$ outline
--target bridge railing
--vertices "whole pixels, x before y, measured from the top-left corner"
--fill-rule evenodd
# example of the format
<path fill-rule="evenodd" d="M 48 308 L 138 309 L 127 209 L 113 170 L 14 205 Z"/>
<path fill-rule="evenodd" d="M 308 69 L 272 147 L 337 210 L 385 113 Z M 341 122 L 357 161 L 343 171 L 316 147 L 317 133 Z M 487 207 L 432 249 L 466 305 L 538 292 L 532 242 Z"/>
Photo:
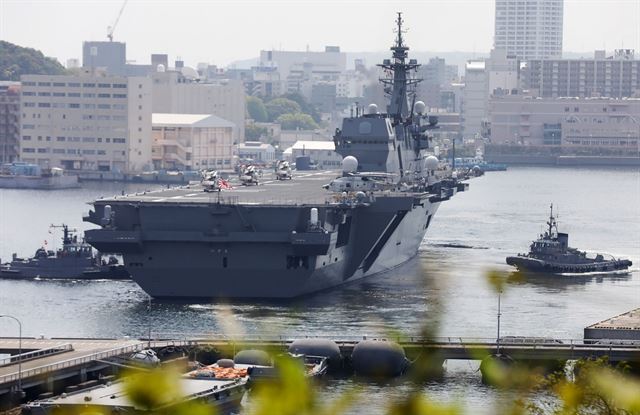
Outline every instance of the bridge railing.
<path fill-rule="evenodd" d="M 12 355 L 6 358 L 0 360 L 0 367 L 18 363 L 18 361 L 23 362 L 37 358 L 73 350 L 72 344 L 68 343 L 63 344 L 43 349 L 35 350 L 20 354 L 16 355 Z"/>
<path fill-rule="evenodd" d="M 496 338 L 478 337 L 466 337 L 444 336 L 428 338 L 420 336 L 398 336 L 340 335 L 299 336 L 295 335 L 247 334 L 189 333 L 187 338 L 184 334 L 168 332 L 169 333 L 152 333 L 152 340 L 169 341 L 167 340 L 181 341 L 183 345 L 211 342 L 232 343 L 258 343 L 287 344 L 299 339 L 325 339 L 332 340 L 339 344 L 345 344 L 356 343 L 363 340 L 381 340 L 392 341 L 405 344 L 464 345 L 475 345 L 496 346 L 498 343 Z M 499 345 L 504 346 L 545 347 L 569 348 L 574 347 L 613 348 L 635 348 L 640 349 L 640 341 L 636 340 L 604 339 L 561 339 L 542 337 L 507 336 L 500 338 Z M 140 338 L 141 342 L 148 339 Z"/>

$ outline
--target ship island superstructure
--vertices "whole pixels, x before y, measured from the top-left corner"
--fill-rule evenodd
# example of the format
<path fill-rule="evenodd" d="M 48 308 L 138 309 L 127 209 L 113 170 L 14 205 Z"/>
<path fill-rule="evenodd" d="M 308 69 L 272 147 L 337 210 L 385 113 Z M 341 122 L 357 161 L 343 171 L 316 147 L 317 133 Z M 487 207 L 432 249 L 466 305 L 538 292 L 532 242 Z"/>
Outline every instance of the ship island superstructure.
<path fill-rule="evenodd" d="M 99 250 L 122 253 L 127 268 L 135 281 L 151 296 L 159 298 L 290 298 L 329 288 L 395 268 L 414 257 L 440 204 L 468 187 L 431 153 L 429 130 L 437 127 L 437 119 L 426 114 L 425 105 L 415 98 L 417 60 L 408 60 L 408 49 L 403 40 L 402 16 L 399 12 L 392 58 L 380 64 L 386 75 L 381 81 L 390 99 L 386 113 L 380 113 L 375 105 L 344 120 L 334 137 L 336 151 L 344 157 L 342 171 L 294 172 L 292 180 L 261 180 L 258 186 L 238 186 L 230 190 L 207 192 L 199 185 L 96 200 L 86 220 L 101 227 L 86 232 L 86 240 Z"/>

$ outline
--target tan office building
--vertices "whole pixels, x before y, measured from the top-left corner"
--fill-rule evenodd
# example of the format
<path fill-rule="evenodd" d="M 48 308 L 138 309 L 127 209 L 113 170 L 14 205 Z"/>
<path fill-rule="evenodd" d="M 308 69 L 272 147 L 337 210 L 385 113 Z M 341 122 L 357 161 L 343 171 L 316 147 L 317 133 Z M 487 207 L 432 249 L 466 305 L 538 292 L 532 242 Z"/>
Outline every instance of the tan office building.
<path fill-rule="evenodd" d="M 640 141 L 640 99 L 589 98 L 585 99 L 573 98 L 538 98 L 530 96 L 512 95 L 492 98 L 489 105 L 491 114 L 491 141 L 495 144 L 560 145 L 575 148 L 607 148 L 637 154 Z"/>
<path fill-rule="evenodd" d="M 153 144 L 152 155 L 154 167 L 160 169 L 198 170 L 203 169 L 232 170 L 233 146 L 233 133 L 236 128 L 235 124 L 214 115 L 198 114 L 187 114 L 153 113 L 152 118 L 152 128 Z"/>
<path fill-rule="evenodd" d="M 241 80 L 222 80 L 215 83 L 201 83 L 188 79 L 180 73 L 175 71 L 153 73 L 153 113 L 202 114 L 214 115 L 231 122 L 236 126 L 234 132 L 234 140 L 238 142 L 244 140 L 244 130 L 246 106 L 245 101 L 245 89 Z"/>
<path fill-rule="evenodd" d="M 151 84 L 149 78 L 84 75 L 25 75 L 21 77 L 22 86 L 20 131 L 20 157 L 22 161 L 38 164 L 42 167 L 60 167 L 71 170 L 130 172 L 141 171 L 151 167 Z"/>

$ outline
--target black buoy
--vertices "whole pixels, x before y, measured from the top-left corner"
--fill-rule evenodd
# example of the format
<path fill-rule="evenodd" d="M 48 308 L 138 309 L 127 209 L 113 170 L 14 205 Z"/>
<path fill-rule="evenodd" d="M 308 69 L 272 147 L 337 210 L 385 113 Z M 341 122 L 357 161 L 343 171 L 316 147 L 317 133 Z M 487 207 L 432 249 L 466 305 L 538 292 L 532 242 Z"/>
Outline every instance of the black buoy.
<path fill-rule="evenodd" d="M 299 339 L 294 341 L 288 348 L 288 352 L 292 354 L 301 354 L 311 356 L 319 356 L 327 358 L 327 362 L 332 369 L 340 367 L 342 363 L 342 355 L 339 346 L 334 341 L 327 339 L 308 338 L 306 339 Z"/>
<path fill-rule="evenodd" d="M 261 366 L 271 366 L 271 359 L 268 353 L 262 350 L 252 349 L 244 350 L 239 352 L 234 356 L 234 360 L 236 364 L 254 365 Z"/>
<path fill-rule="evenodd" d="M 409 362 L 402 347 L 397 343 L 388 341 L 368 340 L 363 340 L 354 347 L 351 358 L 354 370 L 357 375 L 376 378 L 386 378 L 399 376 L 405 372 L 409 365 Z"/>
<path fill-rule="evenodd" d="M 235 364 L 234 360 L 230 359 L 219 359 L 216 363 L 219 367 L 224 368 L 232 368 L 236 365 Z"/>

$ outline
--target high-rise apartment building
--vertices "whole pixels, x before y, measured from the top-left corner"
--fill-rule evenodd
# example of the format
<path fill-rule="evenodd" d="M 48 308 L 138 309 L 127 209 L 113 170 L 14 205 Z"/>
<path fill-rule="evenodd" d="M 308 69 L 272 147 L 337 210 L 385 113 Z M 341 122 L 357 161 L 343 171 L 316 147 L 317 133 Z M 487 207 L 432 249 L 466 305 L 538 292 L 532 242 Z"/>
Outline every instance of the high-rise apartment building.
<path fill-rule="evenodd" d="M 501 49 L 506 50 L 507 54 L 517 56 L 520 60 L 558 58 L 562 58 L 563 22 L 563 0 L 496 0 L 494 44 L 495 49 Z"/>
<path fill-rule="evenodd" d="M 25 75 L 21 77 L 22 93 L 20 128 L 21 132 L 20 157 L 22 161 L 38 164 L 43 167 L 60 167 L 70 170 L 116 171 L 121 172 L 140 171 L 151 166 L 151 83 L 149 78 L 131 77 L 98 76 L 81 74 L 56 76 L 46 75 Z"/>
<path fill-rule="evenodd" d="M 612 56 L 606 57 L 605 51 L 596 51 L 593 59 L 548 59 L 542 60 L 536 59 L 528 61 L 523 70 L 523 88 L 530 90 L 543 97 L 612 97 L 616 98 L 631 97 L 640 94 L 640 60 L 636 59 L 633 50 L 624 49 L 615 51 Z"/>

